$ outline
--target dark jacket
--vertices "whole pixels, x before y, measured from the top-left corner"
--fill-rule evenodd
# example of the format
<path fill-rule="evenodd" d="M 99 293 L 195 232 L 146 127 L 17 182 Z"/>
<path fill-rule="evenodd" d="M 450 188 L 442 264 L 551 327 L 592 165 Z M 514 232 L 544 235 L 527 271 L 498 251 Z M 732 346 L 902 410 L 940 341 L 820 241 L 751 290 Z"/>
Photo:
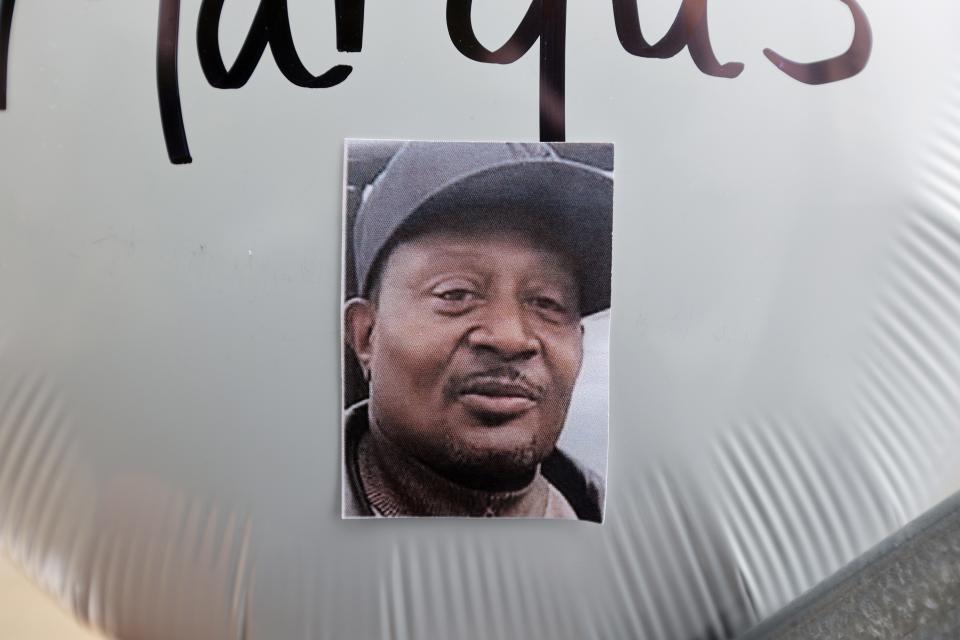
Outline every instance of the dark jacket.
<path fill-rule="evenodd" d="M 561 492 L 581 520 L 601 522 L 604 499 L 603 482 L 599 475 L 587 469 L 558 449 L 554 450 L 541 465 L 541 471 L 546 479 Z M 344 420 L 343 516 L 348 517 L 374 516 L 374 512 L 364 493 L 358 472 L 357 455 L 358 446 L 362 436 L 369 428 L 367 400 L 348 408 Z"/>

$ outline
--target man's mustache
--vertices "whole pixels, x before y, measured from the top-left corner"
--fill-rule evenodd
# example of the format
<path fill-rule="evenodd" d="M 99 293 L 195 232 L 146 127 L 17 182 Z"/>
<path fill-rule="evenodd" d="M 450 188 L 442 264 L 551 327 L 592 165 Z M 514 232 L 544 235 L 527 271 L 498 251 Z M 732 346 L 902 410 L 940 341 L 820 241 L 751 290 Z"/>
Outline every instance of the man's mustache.
<path fill-rule="evenodd" d="M 453 399 L 461 395 L 473 393 L 481 395 L 500 396 L 523 396 L 535 401 L 539 400 L 545 395 L 547 390 L 545 386 L 538 383 L 516 367 L 505 365 L 471 372 L 451 377 L 446 384 L 445 391 L 448 398 Z"/>

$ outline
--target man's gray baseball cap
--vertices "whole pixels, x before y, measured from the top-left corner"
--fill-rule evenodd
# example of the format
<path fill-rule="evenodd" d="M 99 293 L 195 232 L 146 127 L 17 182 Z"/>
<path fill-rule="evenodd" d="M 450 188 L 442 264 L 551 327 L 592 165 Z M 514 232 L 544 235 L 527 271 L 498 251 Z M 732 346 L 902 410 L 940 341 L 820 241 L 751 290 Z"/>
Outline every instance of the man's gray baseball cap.
<path fill-rule="evenodd" d="M 564 238 L 564 247 L 576 263 L 581 281 L 581 314 L 585 316 L 609 308 L 612 234 L 612 179 L 610 173 L 592 165 L 561 158 L 549 144 L 410 142 L 403 145 L 369 187 L 356 216 L 353 231 L 355 271 L 362 295 L 369 294 L 374 269 L 385 261 L 395 239 L 404 228 L 452 212 L 509 211 L 532 216 L 553 236 Z"/>

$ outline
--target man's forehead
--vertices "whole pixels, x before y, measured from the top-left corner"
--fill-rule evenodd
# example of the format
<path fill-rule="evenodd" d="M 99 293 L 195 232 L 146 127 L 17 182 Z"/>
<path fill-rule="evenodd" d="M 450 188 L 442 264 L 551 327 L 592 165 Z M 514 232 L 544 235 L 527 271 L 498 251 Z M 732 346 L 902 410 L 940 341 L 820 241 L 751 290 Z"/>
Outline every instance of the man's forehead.
<path fill-rule="evenodd" d="M 399 244 L 388 259 L 388 268 L 393 264 L 429 270 L 431 266 L 442 267 L 457 263 L 492 267 L 503 266 L 535 268 L 539 266 L 549 273 L 556 273 L 566 278 L 575 278 L 572 260 L 560 249 L 543 242 L 539 242 L 532 232 L 519 232 L 492 229 L 480 232 L 466 232 L 454 230 L 440 230 L 420 235 Z"/>

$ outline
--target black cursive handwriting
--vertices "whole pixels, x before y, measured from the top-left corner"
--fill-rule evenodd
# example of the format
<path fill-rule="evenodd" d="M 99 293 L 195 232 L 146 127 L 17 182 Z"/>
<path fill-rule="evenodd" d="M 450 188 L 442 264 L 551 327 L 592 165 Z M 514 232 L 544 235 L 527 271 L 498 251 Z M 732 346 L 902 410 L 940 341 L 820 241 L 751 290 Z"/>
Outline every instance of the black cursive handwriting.
<path fill-rule="evenodd" d="M 866 66 L 872 50 L 872 35 L 868 18 L 856 0 L 840 0 L 850 8 L 854 23 L 854 34 L 851 44 L 845 53 L 833 58 L 811 63 L 798 63 L 783 57 L 769 48 L 764 49 L 765 56 L 784 73 L 794 79 L 807 84 L 816 85 L 830 83 L 849 78 L 861 72 Z"/>
<path fill-rule="evenodd" d="M 307 88 L 328 88 L 343 82 L 353 70 L 349 65 L 336 65 L 320 75 L 313 75 L 300 60 L 292 35 L 286 0 L 261 0 L 245 40 L 232 66 L 228 70 L 221 54 L 219 29 L 224 0 L 203 0 L 198 17 L 197 36 L 198 55 L 204 75 L 211 86 L 222 89 L 235 89 L 244 86 L 253 74 L 268 46 L 279 69 L 290 83 Z M 162 125 L 169 158 L 174 165 L 192 162 L 187 142 L 178 85 L 177 54 L 179 39 L 179 0 L 161 0 L 157 46 L 157 83 Z M 359 51 L 362 46 L 364 0 L 335 0 L 337 47 L 339 51 Z"/>
<path fill-rule="evenodd" d="M 0 0 L 0 110 L 5 110 L 7 102 L 7 77 L 9 53 L 9 47 L 12 28 L 12 24 L 14 5 L 14 0 Z"/>
<path fill-rule="evenodd" d="M 472 0 L 448 0 L 446 14 L 449 35 L 456 48 L 465 56 L 475 61 L 500 64 L 511 64 L 525 55 L 536 41 L 540 40 L 540 141 L 562 141 L 565 137 L 565 50 L 566 0 L 532 0 L 517 29 L 504 45 L 494 51 L 487 49 L 479 42 L 472 25 Z"/>
<path fill-rule="evenodd" d="M 472 0 L 447 0 L 446 19 L 449 36 L 456 49 L 469 59 L 484 63 L 511 64 L 525 55 L 538 40 L 540 45 L 540 140 L 547 141 L 565 140 L 565 75 L 567 0 L 532 0 L 514 33 L 499 49 L 489 50 L 480 43 L 472 27 Z M 228 69 L 222 56 L 218 32 L 225 0 L 202 0 L 198 18 L 196 43 L 201 67 L 209 85 L 223 90 L 243 87 L 253 74 L 268 46 L 279 70 L 292 84 L 307 88 L 328 88 L 342 83 L 352 73 L 352 66 L 339 64 L 316 76 L 301 61 L 292 35 L 287 0 L 261 0 L 236 60 Z M 640 24 L 636 0 L 612 0 L 616 34 L 624 50 L 635 56 L 647 58 L 671 58 L 686 48 L 698 69 L 709 76 L 737 78 L 745 67 L 739 62 L 721 63 L 712 49 L 707 18 L 707 0 L 682 0 L 676 17 L 666 34 L 652 45 L 645 39 Z M 160 0 L 156 56 L 157 89 L 162 128 L 169 159 L 173 164 L 191 163 L 180 98 L 178 67 L 180 0 Z M 763 53 L 781 72 L 800 82 L 813 85 L 835 82 L 853 77 L 866 67 L 872 51 L 872 35 L 869 20 L 856 0 L 841 0 L 851 12 L 855 30 L 849 49 L 836 57 L 809 63 L 794 62 L 768 48 Z M 335 0 L 336 48 L 341 52 L 358 52 L 362 49 L 365 0 Z M 9 50 L 15 0 L 0 0 L 0 110 L 6 109 Z"/>
<path fill-rule="evenodd" d="M 192 162 L 188 146 L 182 113 L 178 77 L 178 52 L 180 0 L 160 0 L 159 9 L 156 70 L 161 123 L 169 159 L 174 164 L 186 164 Z"/>
<path fill-rule="evenodd" d="M 293 40 L 287 5 L 287 0 L 261 0 L 249 31 L 233 66 L 228 71 L 220 53 L 219 29 L 224 0 L 203 0 L 198 18 L 197 45 L 200 62 L 206 78 L 211 86 L 222 89 L 235 89 L 244 86 L 256 68 L 268 45 L 277 66 L 290 83 L 305 88 L 328 88 L 343 82 L 352 71 L 352 67 L 345 65 L 336 65 L 320 75 L 313 75 L 302 63 Z M 338 14 L 338 19 L 342 19 L 342 14 Z"/>
<path fill-rule="evenodd" d="M 711 44 L 707 19 L 707 0 L 683 0 L 677 15 L 669 30 L 655 45 L 649 44 L 644 37 L 640 26 L 636 0 L 613 0 L 616 32 L 623 48 L 634 56 L 649 58 L 670 58 L 676 55 L 686 47 L 699 70 L 708 75 L 727 78 L 734 78 L 740 75 L 744 67 L 741 62 L 721 64 L 714 53 Z"/>

